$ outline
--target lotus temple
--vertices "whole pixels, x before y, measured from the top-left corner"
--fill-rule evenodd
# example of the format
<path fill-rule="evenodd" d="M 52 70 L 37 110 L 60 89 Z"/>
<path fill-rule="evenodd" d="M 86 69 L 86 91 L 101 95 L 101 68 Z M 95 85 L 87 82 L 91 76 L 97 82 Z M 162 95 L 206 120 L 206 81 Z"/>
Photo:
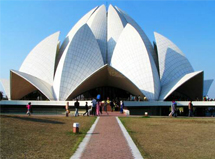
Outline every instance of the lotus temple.
<path fill-rule="evenodd" d="M 154 32 L 155 42 L 151 42 L 140 26 L 125 12 L 119 8 L 111 5 L 107 8 L 103 5 L 94 8 L 86 14 L 74 25 L 65 38 L 63 42 L 59 41 L 60 32 L 53 33 L 44 39 L 32 49 L 23 62 L 19 70 L 10 70 L 10 80 L 1 80 L 9 100 L 36 100 L 39 96 L 42 100 L 51 101 L 70 101 L 76 98 L 87 100 L 91 99 L 98 94 L 101 94 L 102 99 L 112 98 L 117 98 L 125 100 L 133 96 L 138 96 L 149 101 L 170 101 L 174 99 L 181 100 L 193 100 L 202 99 L 207 93 L 213 80 L 204 79 L 204 71 L 194 71 L 193 67 L 182 51 L 170 40 L 160 33 Z"/>

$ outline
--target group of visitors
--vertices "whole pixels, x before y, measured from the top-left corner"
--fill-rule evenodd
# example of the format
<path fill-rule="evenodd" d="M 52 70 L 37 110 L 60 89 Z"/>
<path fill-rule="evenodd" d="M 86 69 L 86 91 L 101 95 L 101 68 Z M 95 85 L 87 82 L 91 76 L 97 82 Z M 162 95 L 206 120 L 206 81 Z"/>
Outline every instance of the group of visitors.
<path fill-rule="evenodd" d="M 177 111 L 178 113 L 177 105 L 176 101 L 172 101 L 171 107 L 171 111 L 169 115 L 171 117 L 177 117 Z M 193 115 L 193 104 L 191 100 L 188 104 L 188 109 L 189 113 L 188 111 L 188 117 L 192 117 Z"/>
<path fill-rule="evenodd" d="M 171 107 L 171 111 L 169 115 L 171 117 L 177 117 L 177 111 L 178 113 L 177 105 L 176 101 L 172 101 Z M 193 104 L 191 100 L 188 104 L 188 111 L 189 109 L 188 117 L 192 117 L 193 115 Z"/>
<path fill-rule="evenodd" d="M 93 98 L 92 103 L 91 101 L 92 105 L 92 115 L 97 116 L 101 115 L 102 113 L 102 102 L 101 102 L 99 97 L 97 95 L 97 99 Z M 107 101 L 105 101 L 104 104 L 104 111 L 105 111 L 107 115 L 109 115 L 107 111 Z"/>
<path fill-rule="evenodd" d="M 91 115 L 95 116 L 99 116 L 99 115 L 103 114 L 103 110 L 106 114 L 107 115 L 109 115 L 108 110 L 108 105 L 109 103 L 111 107 L 111 111 L 113 112 L 115 107 L 115 103 L 113 101 L 109 101 L 109 98 L 103 102 L 101 100 L 101 96 L 99 95 L 97 95 L 97 97 L 93 99 L 91 103 L 92 103 L 92 107 L 90 108 L 89 109 L 88 102 L 86 102 L 85 107 L 85 113 L 83 113 L 83 116 L 87 115 L 87 116 Z M 78 116 L 79 116 L 79 112 L 78 112 L 80 104 L 79 103 L 77 98 L 75 104 L 74 102 L 75 112 L 75 117 Z M 66 113 L 66 117 L 68 117 L 70 112 L 69 107 L 69 102 L 67 102 L 65 107 Z M 123 113 L 124 102 L 122 101 L 120 101 L 120 113 Z"/>
<path fill-rule="evenodd" d="M 213 100 L 213 98 L 209 98 L 208 95 L 203 97 L 203 101 L 215 101 L 215 97 Z"/>
<path fill-rule="evenodd" d="M 143 98 L 139 95 L 137 96 L 130 95 L 130 96 L 129 100 L 132 101 L 148 101 L 148 100 L 145 95 Z"/>

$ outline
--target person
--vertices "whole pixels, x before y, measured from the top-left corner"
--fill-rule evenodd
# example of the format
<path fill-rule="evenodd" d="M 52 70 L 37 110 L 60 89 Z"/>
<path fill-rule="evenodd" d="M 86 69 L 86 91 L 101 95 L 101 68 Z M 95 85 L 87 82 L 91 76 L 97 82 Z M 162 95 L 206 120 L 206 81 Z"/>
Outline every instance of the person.
<path fill-rule="evenodd" d="M 86 112 L 82 115 L 85 116 L 83 115 L 87 114 L 87 116 L 89 116 L 88 111 L 88 102 L 86 102 L 85 107 Z"/>
<path fill-rule="evenodd" d="M 107 115 L 109 115 L 107 111 L 107 104 L 108 104 L 106 100 L 104 103 L 104 111 L 105 111 Z"/>
<path fill-rule="evenodd" d="M 112 100 L 110 103 L 111 108 L 111 112 L 113 112 L 114 106 L 114 104 Z"/>
<path fill-rule="evenodd" d="M 188 108 L 189 112 L 188 116 L 191 117 L 193 116 L 193 105 L 191 100 L 188 105 Z"/>
<path fill-rule="evenodd" d="M 96 113 L 96 103 L 97 103 L 94 97 L 91 103 L 92 103 L 92 115 L 94 115 L 95 117 Z"/>
<path fill-rule="evenodd" d="M 66 117 L 68 117 L 70 112 L 69 107 L 69 102 L 67 102 L 65 107 L 66 113 Z"/>
<path fill-rule="evenodd" d="M 115 111 L 119 111 L 120 102 L 118 101 L 116 101 L 114 105 L 115 105 Z"/>
<path fill-rule="evenodd" d="M 78 116 L 79 116 L 78 110 L 79 108 L 79 104 L 78 99 L 76 99 L 75 106 L 75 117 Z"/>
<path fill-rule="evenodd" d="M 96 115 L 99 116 L 100 114 L 100 108 L 101 102 L 99 101 L 97 101 L 96 108 Z"/>
<path fill-rule="evenodd" d="M 92 115 L 92 106 L 88 106 L 88 116 L 91 115 Z"/>
<path fill-rule="evenodd" d="M 102 114 L 102 102 L 100 102 L 99 107 L 100 114 Z"/>
<path fill-rule="evenodd" d="M 30 101 L 26 107 L 27 107 L 27 113 L 26 113 L 29 117 L 31 114 L 31 103 Z"/>
<path fill-rule="evenodd" d="M 138 101 L 141 101 L 141 97 L 142 96 L 138 95 Z"/>
<path fill-rule="evenodd" d="M 171 107 L 171 111 L 169 115 L 169 116 L 173 117 L 171 116 L 177 117 L 177 103 L 174 101 L 172 101 Z"/>
<path fill-rule="evenodd" d="M 122 101 L 120 101 L 120 113 L 123 114 L 123 112 L 124 102 Z"/>

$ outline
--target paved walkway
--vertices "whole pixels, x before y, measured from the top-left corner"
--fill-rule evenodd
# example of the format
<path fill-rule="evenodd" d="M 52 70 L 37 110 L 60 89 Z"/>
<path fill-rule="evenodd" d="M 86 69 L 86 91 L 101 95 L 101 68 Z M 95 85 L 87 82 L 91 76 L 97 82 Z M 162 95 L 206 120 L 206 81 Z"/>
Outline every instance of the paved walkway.
<path fill-rule="evenodd" d="M 132 154 L 131 150 L 117 121 L 116 116 L 125 116 L 116 112 L 109 112 L 109 115 L 104 115 L 100 116 L 97 123 L 85 148 L 82 148 L 84 152 L 78 152 L 81 153 L 80 158 L 83 159 L 117 159 L 121 158 L 126 159 L 133 159 L 134 157 Z"/>

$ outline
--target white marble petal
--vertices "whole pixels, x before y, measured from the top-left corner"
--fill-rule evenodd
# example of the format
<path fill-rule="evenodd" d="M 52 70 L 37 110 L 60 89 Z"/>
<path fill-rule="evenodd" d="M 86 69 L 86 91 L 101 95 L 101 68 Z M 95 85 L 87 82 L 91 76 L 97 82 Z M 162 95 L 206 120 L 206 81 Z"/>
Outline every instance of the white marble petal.
<path fill-rule="evenodd" d="M 175 44 L 165 37 L 155 32 L 155 37 L 157 45 L 158 55 L 159 63 L 160 75 L 161 85 L 163 85 L 167 84 L 175 79 L 176 79 L 194 71 L 190 63 L 183 53 L 182 52 Z"/>
<path fill-rule="evenodd" d="M 46 38 L 37 45 L 28 55 L 22 64 L 19 70 L 20 71 L 29 74 L 38 78 L 52 85 L 53 81 L 54 72 L 55 60 L 57 50 L 58 40 L 58 39 L 60 32 L 57 32 L 53 34 Z"/>
<path fill-rule="evenodd" d="M 100 49 L 96 39 L 91 30 L 87 24 L 85 24 L 77 31 L 68 47 L 68 49 L 62 57 L 57 68 L 55 77 L 54 82 L 54 89 L 58 100 L 66 100 L 68 97 L 77 86 L 87 77 L 102 66 L 104 65 L 104 64 Z"/>
<path fill-rule="evenodd" d="M 208 79 L 210 80 L 204 80 L 204 85 L 203 92 L 203 96 L 207 96 L 209 90 L 214 80 L 212 79 Z"/>
<path fill-rule="evenodd" d="M 121 15 L 120 17 L 120 13 L 111 5 L 110 4 L 108 11 L 108 25 L 107 36 L 108 50 L 108 54 L 107 63 L 110 64 L 110 63 L 115 46 L 122 31 L 127 23 L 124 18 L 123 20 Z"/>
<path fill-rule="evenodd" d="M 152 57 L 148 52 L 144 43 L 141 37 L 135 28 L 129 24 L 128 23 L 119 38 L 115 49 L 113 55 L 111 62 L 111 66 L 113 67 L 123 74 L 135 84 L 149 100 L 157 100 L 159 95 L 160 89 L 160 82 L 157 70 L 154 61 Z"/>
<path fill-rule="evenodd" d="M 76 33 L 80 28 L 81 27 L 85 24 L 87 23 L 87 22 L 91 16 L 95 11 L 98 7 L 96 7 L 94 8 L 87 13 L 74 25 L 65 38 L 61 46 L 60 45 L 60 49 L 58 55 L 56 59 L 56 67 L 57 67 L 61 57 L 62 57 L 63 53 L 66 52 L 67 52 L 68 47 L 71 41 Z"/>
<path fill-rule="evenodd" d="M 11 95 L 9 94 L 11 94 L 10 89 L 10 81 L 7 79 L 0 79 L 0 81 L 4 90 L 4 92 L 9 100 L 11 99 Z"/>
<path fill-rule="evenodd" d="M 13 70 L 10 71 L 12 72 L 10 73 L 15 74 L 20 77 L 28 83 L 30 84 L 42 93 L 50 100 L 56 100 L 52 86 L 48 83 L 36 77 L 19 71 Z M 15 88 L 11 88 L 11 90 L 16 91 L 20 91 Z M 22 87 L 25 87 L 25 85 L 22 85 Z M 11 80 L 16 80 L 14 79 L 12 78 Z M 18 81 L 14 81 L 16 82 Z"/>
<path fill-rule="evenodd" d="M 106 13 L 106 9 L 104 5 L 102 5 L 94 12 L 87 22 L 87 23 L 91 29 L 95 37 L 96 38 L 100 48 L 104 62 L 105 64 L 107 60 L 106 49 L 107 33 L 107 22 Z"/>
<path fill-rule="evenodd" d="M 143 30 L 136 22 L 137 21 L 133 21 L 135 20 L 133 19 L 125 12 L 117 7 L 116 7 L 119 11 L 124 17 L 129 24 L 130 24 L 137 30 L 141 37 L 145 45 L 147 50 L 152 56 L 154 60 L 157 67 L 158 69 L 158 58 L 151 43 L 149 39 Z"/>
<path fill-rule="evenodd" d="M 178 88 L 184 84 L 186 82 L 195 77 L 203 72 L 204 71 L 196 71 L 198 72 L 193 72 L 185 75 L 176 79 L 175 79 L 169 83 L 163 86 L 162 85 L 162 89 L 160 95 L 159 100 L 164 100 L 172 93 Z"/>

